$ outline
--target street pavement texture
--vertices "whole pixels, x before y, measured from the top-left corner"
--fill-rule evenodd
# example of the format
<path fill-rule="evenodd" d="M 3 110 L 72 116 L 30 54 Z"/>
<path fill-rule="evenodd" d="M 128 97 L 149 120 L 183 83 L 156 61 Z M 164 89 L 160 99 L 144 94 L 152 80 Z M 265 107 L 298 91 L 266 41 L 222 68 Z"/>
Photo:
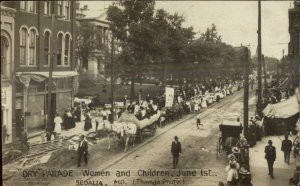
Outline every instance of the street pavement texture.
<path fill-rule="evenodd" d="M 221 121 L 222 115 L 229 113 L 239 113 L 243 116 L 243 91 L 239 91 L 233 95 L 224 98 L 220 103 L 212 105 L 208 109 L 202 110 L 199 114 L 204 127 L 197 131 L 196 124 L 196 114 L 185 115 L 182 119 L 168 125 L 163 128 L 159 128 L 153 137 L 149 134 L 142 143 L 138 143 L 133 147 L 130 145 L 127 153 L 123 153 L 124 147 L 116 144 L 109 150 L 107 150 L 108 142 L 106 139 L 102 139 L 95 145 L 91 146 L 89 153 L 89 165 L 76 168 L 76 158 L 73 166 L 59 165 L 65 169 L 74 171 L 74 177 L 61 177 L 57 178 L 53 177 L 35 179 L 31 178 L 17 177 L 9 183 L 16 183 L 12 185 L 88 185 L 94 181 L 94 183 L 101 182 L 108 185 L 153 185 L 154 181 L 162 181 L 167 180 L 164 185 L 168 185 L 172 181 L 177 180 L 183 185 L 206 186 L 218 185 L 220 181 L 226 183 L 226 175 L 225 168 L 227 161 L 224 152 L 216 156 L 216 148 L 219 130 L 219 125 Z M 280 142 L 278 137 L 266 137 L 253 148 L 250 149 L 250 159 L 252 178 L 252 183 L 256 186 L 273 185 L 288 185 L 288 180 L 292 174 L 293 165 L 288 166 L 283 163 L 283 155 L 279 150 Z M 263 149 L 268 139 L 272 139 L 277 149 L 278 158 L 275 164 L 275 179 L 271 180 L 267 174 L 267 165 L 264 159 L 264 154 Z M 170 150 L 171 144 L 175 135 L 177 135 L 182 145 L 183 153 L 179 159 L 179 164 L 176 169 L 172 169 L 172 156 Z M 170 172 L 171 176 L 150 176 L 142 177 L 137 175 L 139 169 L 147 171 L 149 169 L 166 171 Z M 109 171 L 110 176 L 83 176 L 82 171 L 86 170 L 97 171 Z M 177 175 L 179 169 L 184 170 L 196 171 L 198 175 L 187 177 Z M 116 171 L 127 171 L 130 170 L 130 177 L 116 177 Z M 73 132 L 83 133 L 83 123 L 78 123 Z M 252 92 L 249 100 L 250 108 L 256 102 Z M 202 174 L 203 172 L 211 170 L 210 175 Z M 64 135 L 68 136 L 71 131 L 65 131 Z M 156 185 L 162 185 L 157 182 Z M 141 184 L 146 182 L 149 184 Z"/>

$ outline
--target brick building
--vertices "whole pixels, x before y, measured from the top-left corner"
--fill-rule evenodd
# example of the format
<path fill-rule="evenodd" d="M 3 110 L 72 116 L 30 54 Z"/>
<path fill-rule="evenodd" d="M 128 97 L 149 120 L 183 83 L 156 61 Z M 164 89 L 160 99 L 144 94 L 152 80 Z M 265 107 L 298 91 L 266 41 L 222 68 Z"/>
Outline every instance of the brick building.
<path fill-rule="evenodd" d="M 76 35 L 76 18 L 75 1 L 3 1 L 0 5 L 10 8 L 15 9 L 15 22 L 13 27 L 14 31 L 14 52 L 12 64 L 14 68 L 12 79 L 13 88 L 12 93 L 12 141 L 19 136 L 19 132 L 23 126 L 28 133 L 29 137 L 39 134 L 44 131 L 49 118 L 47 106 L 49 71 L 53 61 L 53 76 L 54 86 L 51 97 L 52 99 L 51 120 L 56 111 L 62 114 L 64 110 L 73 106 L 73 99 L 76 92 L 78 81 L 77 64 L 75 61 Z M 21 116 L 25 116 L 25 121 L 24 123 Z M 1 27 L 1 41 L 2 39 L 2 25 Z"/>
<path fill-rule="evenodd" d="M 289 66 L 289 70 L 291 77 L 290 77 L 292 81 L 291 83 L 294 87 L 299 86 L 300 80 L 300 0 L 295 0 L 294 3 L 294 7 L 290 9 L 289 10 L 289 27 L 290 39 L 288 51 Z"/>

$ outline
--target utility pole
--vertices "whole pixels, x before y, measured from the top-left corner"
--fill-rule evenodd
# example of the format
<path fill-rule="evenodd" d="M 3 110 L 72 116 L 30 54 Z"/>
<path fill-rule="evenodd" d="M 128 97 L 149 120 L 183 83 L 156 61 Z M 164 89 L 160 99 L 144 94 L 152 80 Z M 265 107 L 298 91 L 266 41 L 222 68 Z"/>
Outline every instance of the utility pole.
<path fill-rule="evenodd" d="M 112 120 L 113 123 L 115 115 L 114 108 L 114 79 L 115 81 L 114 76 L 114 57 L 113 59 L 114 55 L 114 37 L 112 33 L 111 46 L 111 106 Z"/>
<path fill-rule="evenodd" d="M 48 89 L 48 101 L 47 99 L 48 105 L 48 118 L 46 127 L 46 131 L 47 133 L 51 133 L 52 131 L 52 113 L 53 115 L 52 106 L 52 92 L 53 80 L 52 78 L 53 74 L 53 70 L 55 58 L 54 45 L 54 30 L 55 16 L 57 16 L 53 13 L 52 12 L 51 23 L 51 29 L 53 34 L 51 36 L 51 51 L 52 53 L 49 68 L 49 72 Z"/>
<path fill-rule="evenodd" d="M 257 104 L 257 112 L 260 116 L 261 115 L 262 109 L 262 76 L 262 54 L 261 37 L 261 0 L 258 0 L 258 32 L 257 30 L 258 36 L 258 69 L 258 88 L 257 97 L 258 95 Z"/>
<path fill-rule="evenodd" d="M 267 83 L 267 75 L 266 70 L 265 57 L 266 56 L 262 55 L 263 68 L 264 78 L 264 88 L 266 92 L 267 90 L 267 86 L 268 88 Z"/>
<path fill-rule="evenodd" d="M 244 47 L 243 50 L 243 57 L 245 65 L 244 72 L 244 110 L 244 128 L 243 126 L 244 131 L 244 135 L 248 140 L 248 120 L 249 122 L 248 110 L 249 102 L 248 104 L 249 98 L 249 74 L 250 62 L 250 58 L 249 49 L 246 47 Z"/>

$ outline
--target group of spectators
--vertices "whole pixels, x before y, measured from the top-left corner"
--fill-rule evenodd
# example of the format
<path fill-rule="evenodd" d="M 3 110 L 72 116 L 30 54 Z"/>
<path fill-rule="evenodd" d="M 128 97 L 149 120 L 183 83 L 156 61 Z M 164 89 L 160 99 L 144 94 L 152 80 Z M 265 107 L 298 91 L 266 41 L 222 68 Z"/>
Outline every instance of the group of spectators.
<path fill-rule="evenodd" d="M 251 179 L 251 175 L 249 165 L 249 145 L 246 139 L 247 138 L 241 137 L 238 143 L 234 146 L 233 146 L 231 151 L 229 155 L 227 156 L 228 160 L 228 164 L 225 169 L 227 173 L 227 186 L 243 186 L 247 185 L 248 186 L 252 186 Z"/>

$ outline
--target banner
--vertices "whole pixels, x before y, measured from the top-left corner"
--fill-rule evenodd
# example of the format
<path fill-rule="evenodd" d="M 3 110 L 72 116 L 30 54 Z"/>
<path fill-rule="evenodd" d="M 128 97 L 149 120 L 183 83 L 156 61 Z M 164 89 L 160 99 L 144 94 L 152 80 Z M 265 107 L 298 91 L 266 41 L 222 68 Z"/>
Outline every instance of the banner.
<path fill-rule="evenodd" d="M 166 92 L 166 98 L 165 107 L 172 107 L 174 99 L 174 88 L 172 88 L 166 87 L 165 94 Z"/>

